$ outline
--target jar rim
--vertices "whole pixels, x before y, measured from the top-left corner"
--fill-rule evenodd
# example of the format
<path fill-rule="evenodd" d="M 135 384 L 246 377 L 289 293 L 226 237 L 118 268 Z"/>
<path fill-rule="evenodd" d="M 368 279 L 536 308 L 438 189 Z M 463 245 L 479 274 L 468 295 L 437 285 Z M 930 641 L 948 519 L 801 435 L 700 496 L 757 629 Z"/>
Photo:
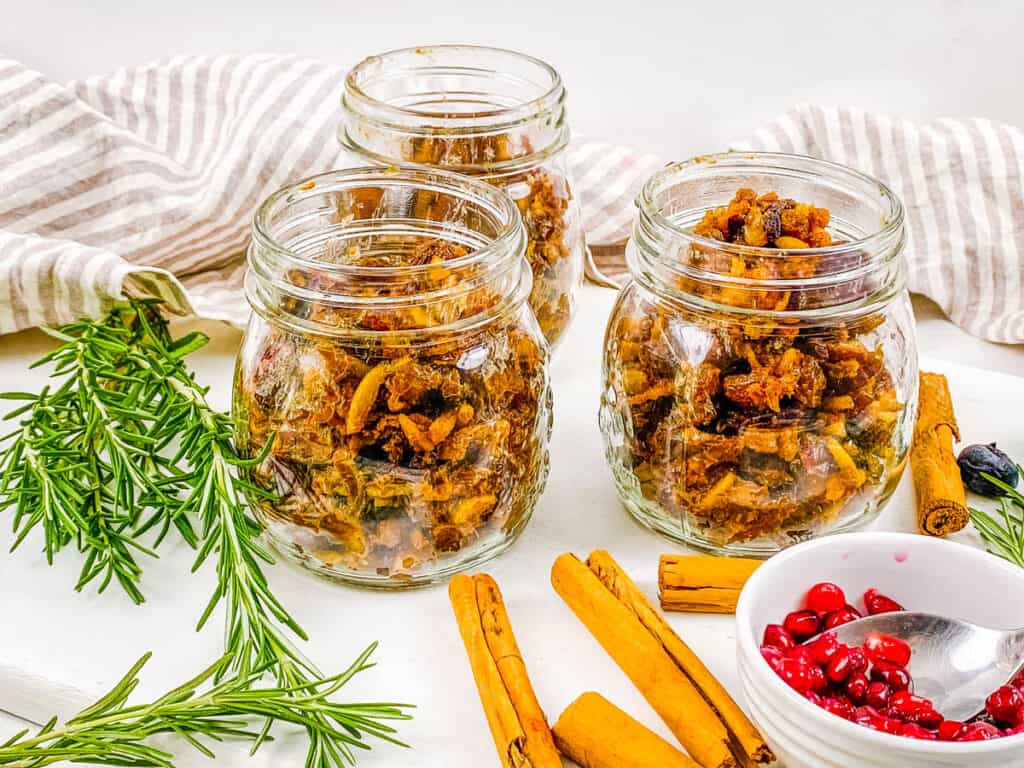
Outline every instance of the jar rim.
<path fill-rule="evenodd" d="M 881 180 L 845 165 L 801 154 L 751 151 L 729 151 L 720 153 L 696 156 L 687 160 L 673 163 L 658 171 L 645 182 L 636 200 L 640 213 L 656 227 L 676 238 L 729 254 L 767 258 L 807 257 L 840 255 L 856 249 L 874 249 L 883 247 L 887 242 L 901 237 L 905 223 L 905 209 L 897 195 Z M 862 237 L 827 246 L 795 249 L 773 248 L 726 242 L 695 234 L 691 228 L 682 226 L 663 213 L 655 198 L 657 193 L 666 187 L 669 180 L 682 181 L 699 176 L 699 172 L 716 167 L 731 168 L 749 166 L 753 171 L 758 169 L 838 175 L 861 184 L 876 187 L 888 209 L 878 230 Z"/>
<path fill-rule="evenodd" d="M 483 181 L 452 172 L 430 168 L 401 166 L 363 166 L 329 171 L 303 178 L 282 187 L 267 197 L 255 213 L 252 226 L 253 242 L 288 260 L 292 265 L 355 276 L 379 275 L 386 271 L 396 272 L 413 277 L 428 273 L 433 265 L 377 266 L 336 263 L 305 257 L 279 242 L 270 230 L 269 219 L 282 199 L 299 195 L 288 202 L 294 202 L 309 193 L 323 194 L 325 187 L 362 182 L 391 186 L 410 184 L 450 193 L 467 191 L 500 216 L 499 233 L 487 245 L 445 262 L 449 268 L 460 268 L 486 261 L 507 250 L 515 250 L 523 235 L 523 224 L 518 208 L 510 197 L 498 188 Z"/>
<path fill-rule="evenodd" d="M 485 182 L 448 171 L 422 168 L 369 166 L 330 171 L 295 181 L 276 191 L 266 199 L 254 215 L 246 278 L 246 292 L 253 309 L 263 317 L 280 299 L 271 297 L 272 293 L 347 310 L 402 310 L 455 299 L 478 289 L 487 280 L 508 280 L 511 284 L 496 303 L 479 312 L 426 328 L 382 329 L 344 327 L 343 331 L 329 324 L 282 315 L 274 321 L 307 333 L 340 334 L 370 340 L 388 338 L 415 339 L 422 336 L 469 332 L 525 303 L 532 285 L 532 274 L 525 259 L 526 231 L 516 203 L 499 188 Z M 361 265 L 328 260 L 302 254 L 276 237 L 271 217 L 310 199 L 361 187 L 425 190 L 449 195 L 479 206 L 479 214 L 490 219 L 485 232 L 466 227 L 448 236 L 471 245 L 467 254 L 444 261 L 444 268 L 460 278 L 451 286 L 436 288 L 429 285 L 430 274 L 438 264 Z M 336 278 L 339 285 L 382 284 L 413 287 L 424 277 L 427 288 L 394 296 L 369 295 L 296 284 L 287 275 L 296 269 Z M 388 218 L 377 220 L 408 233 L 445 238 L 444 222 L 423 218 Z M 347 237 L 358 238 L 381 231 L 343 221 L 331 240 Z M 472 234 L 478 234 L 481 245 L 472 244 Z M 302 221 L 286 214 L 284 222 Z"/>
<path fill-rule="evenodd" d="M 443 44 L 441 45 L 406 47 L 368 56 L 353 67 L 346 75 L 343 100 L 351 99 L 374 110 L 376 122 L 384 126 L 416 132 L 416 126 L 402 121 L 403 117 L 418 122 L 426 118 L 445 121 L 446 127 L 456 131 L 477 132 L 483 127 L 490 130 L 511 126 L 553 111 L 565 100 L 565 89 L 558 71 L 545 61 L 525 53 L 498 47 L 463 44 Z M 369 73 L 408 56 L 421 56 L 428 57 L 433 54 L 481 54 L 505 57 L 530 65 L 549 79 L 548 87 L 535 97 L 524 99 L 513 105 L 463 114 L 442 112 L 396 105 L 372 96 L 363 85 Z M 469 72 L 481 68 L 464 65 L 458 68 Z M 431 126 L 421 126 L 420 130 L 427 135 L 432 133 Z M 507 79 L 510 75 L 494 70 L 494 74 Z"/>

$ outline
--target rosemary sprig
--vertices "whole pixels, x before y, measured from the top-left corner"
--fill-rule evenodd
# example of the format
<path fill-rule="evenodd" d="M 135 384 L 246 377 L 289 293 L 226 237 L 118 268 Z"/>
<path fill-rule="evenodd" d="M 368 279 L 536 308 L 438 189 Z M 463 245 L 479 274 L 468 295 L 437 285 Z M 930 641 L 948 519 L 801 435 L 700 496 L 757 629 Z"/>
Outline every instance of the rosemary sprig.
<path fill-rule="evenodd" d="M 262 719 L 309 728 L 314 721 L 323 742 L 341 749 L 367 748 L 359 734 L 368 734 L 396 744 L 395 730 L 385 722 L 408 719 L 401 706 L 385 703 L 339 704 L 329 698 L 358 673 L 371 667 L 372 645 L 346 670 L 337 676 L 313 679 L 294 686 L 259 687 L 262 670 L 256 669 L 245 675 L 220 679 L 231 662 L 227 656 L 189 681 L 149 703 L 128 705 L 128 699 L 139 683 L 138 674 L 151 656 L 147 654 L 103 697 L 65 723 L 58 725 L 56 717 L 33 734 L 23 730 L 0 745 L 0 765 L 15 768 L 37 768 L 64 761 L 106 765 L 123 765 L 171 768 L 175 765 L 173 754 L 146 742 L 151 736 L 163 733 L 175 734 L 204 756 L 216 758 L 208 743 L 237 738 L 253 742 L 253 751 L 265 737 L 265 732 L 251 727 L 252 722 Z"/>
<path fill-rule="evenodd" d="M 101 592 L 114 578 L 135 602 L 142 602 L 136 553 L 156 554 L 137 540 L 143 533 L 156 530 L 155 548 L 174 530 L 198 551 L 192 571 L 215 559 L 216 587 L 197 624 L 200 630 L 223 602 L 225 659 L 212 673 L 217 684 L 230 677 L 247 680 L 271 675 L 283 697 L 299 696 L 323 676 L 296 646 L 291 636 L 308 637 L 271 590 L 262 567 L 274 561 L 260 540 L 261 529 L 246 500 L 266 493 L 244 480 L 244 467 L 263 461 L 264 455 L 246 459 L 235 452 L 230 415 L 213 409 L 183 358 L 206 343 L 206 337 L 195 333 L 173 340 L 154 302 L 133 300 L 117 307 L 103 321 L 82 321 L 52 332 L 63 344 L 36 364 L 53 363 L 58 384 L 37 395 L 16 394 L 7 396 L 27 401 L 6 418 L 20 418 L 19 429 L 4 438 L 11 441 L 0 457 L 0 509 L 14 507 L 15 547 L 35 528 L 42 528 L 48 560 L 73 541 L 86 557 L 77 589 L 98 578 Z M 347 740 L 335 737 L 330 710 L 315 707 L 301 718 L 310 740 L 306 768 L 330 768 L 356 762 L 352 746 L 364 746 L 362 736 L 379 734 L 370 711 L 361 724 L 349 723 Z M 276 718 L 269 715 L 253 747 L 258 747 Z"/>
<path fill-rule="evenodd" d="M 974 508 L 970 508 L 971 520 L 990 552 L 1024 568 L 1024 494 L 993 476 L 982 472 L 984 478 L 1004 491 L 1006 495 L 999 500 L 999 509 L 996 515 Z M 1020 472 L 1024 476 L 1024 467 L 1017 465 Z"/>
<path fill-rule="evenodd" d="M 0 397 L 25 401 L 4 417 L 9 420 L 23 416 L 18 429 L 3 438 L 11 442 L 0 455 L 0 509 L 14 507 L 14 548 L 20 545 L 34 528 L 42 528 L 47 559 L 52 562 L 58 552 L 73 542 L 86 556 L 76 588 L 80 590 L 98 578 L 100 592 L 115 580 L 136 603 L 144 601 L 138 583 L 141 572 L 136 555 L 153 553 L 135 538 L 141 508 L 150 501 L 164 506 L 172 501 L 164 488 L 175 472 L 159 453 L 151 432 L 156 416 L 152 399 L 155 384 L 132 364 L 133 355 L 147 343 L 145 325 L 136 321 L 141 313 L 156 313 L 151 304 L 139 302 L 118 307 L 103 321 L 85 320 L 48 332 L 62 343 L 32 366 L 51 364 L 58 383 L 37 394 L 11 393 Z M 193 545 L 197 540 L 184 516 L 177 521 L 182 536 Z"/>

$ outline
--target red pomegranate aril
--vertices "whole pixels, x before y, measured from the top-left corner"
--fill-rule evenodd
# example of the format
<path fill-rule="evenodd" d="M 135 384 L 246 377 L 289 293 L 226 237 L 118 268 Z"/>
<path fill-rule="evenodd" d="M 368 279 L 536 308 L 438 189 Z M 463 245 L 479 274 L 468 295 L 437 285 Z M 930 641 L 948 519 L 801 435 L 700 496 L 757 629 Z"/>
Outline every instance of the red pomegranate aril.
<path fill-rule="evenodd" d="M 932 702 L 925 698 L 912 693 L 907 690 L 900 690 L 894 692 L 890 698 L 889 705 L 901 713 L 904 717 L 910 712 L 922 709 L 929 709 L 933 708 Z"/>
<path fill-rule="evenodd" d="M 863 617 L 853 606 L 847 604 L 838 610 L 826 615 L 824 621 L 824 629 L 832 629 Z"/>
<path fill-rule="evenodd" d="M 864 646 L 870 660 L 875 663 L 880 661 L 906 668 L 911 659 L 911 648 L 905 641 L 888 635 L 872 634 L 867 637 Z"/>
<path fill-rule="evenodd" d="M 803 694 L 805 698 L 813 704 L 819 707 L 823 707 L 823 699 L 821 695 L 813 691 L 809 691 Z"/>
<path fill-rule="evenodd" d="M 999 729 L 990 723 L 982 722 L 975 722 L 965 725 L 956 738 L 956 742 L 962 742 L 988 740 L 999 738 L 1003 735 Z"/>
<path fill-rule="evenodd" d="M 937 740 L 936 734 L 922 726 L 914 723 L 904 723 L 898 731 L 898 735 L 923 740 Z"/>
<path fill-rule="evenodd" d="M 899 603 L 875 589 L 870 589 L 865 592 L 863 598 L 868 615 L 875 615 L 883 613 L 901 611 L 906 610 Z"/>
<path fill-rule="evenodd" d="M 835 583 L 823 582 L 815 585 L 808 591 L 806 598 L 806 607 L 820 615 L 824 615 L 841 609 L 846 603 L 846 598 L 842 589 Z"/>
<path fill-rule="evenodd" d="M 1015 726 L 1004 731 L 1004 735 L 1009 736 L 1017 735 L 1024 733 L 1024 721 L 1020 724 Z"/>
<path fill-rule="evenodd" d="M 878 710 L 884 709 L 888 706 L 892 693 L 891 688 L 884 682 L 877 681 L 869 683 L 865 696 L 865 702 L 871 707 Z"/>
<path fill-rule="evenodd" d="M 1024 689 L 1024 670 L 1020 670 L 1010 682 L 1009 684 L 1014 687 L 1019 689 Z"/>
<path fill-rule="evenodd" d="M 762 642 L 762 645 L 774 647 L 784 651 L 788 651 L 796 647 L 796 642 L 786 629 L 781 624 L 769 624 L 765 629 Z"/>
<path fill-rule="evenodd" d="M 868 660 L 867 655 L 862 647 L 849 647 L 850 666 L 853 672 L 864 672 L 868 667 Z"/>
<path fill-rule="evenodd" d="M 773 670 L 777 669 L 778 665 L 787 656 L 781 650 L 775 647 L 765 645 L 760 648 L 761 655 L 766 660 Z"/>
<path fill-rule="evenodd" d="M 811 681 L 808 665 L 795 659 L 788 658 L 780 662 L 777 673 L 787 685 L 801 693 L 806 692 L 810 689 Z"/>
<path fill-rule="evenodd" d="M 817 635 L 821 628 L 820 620 L 815 612 L 810 610 L 793 611 L 786 616 L 783 622 L 784 629 L 796 640 L 805 640 Z"/>
<path fill-rule="evenodd" d="M 852 720 L 855 712 L 855 708 L 847 699 L 838 697 L 826 697 L 820 706 L 827 711 L 833 714 L 848 720 Z"/>
<path fill-rule="evenodd" d="M 937 726 L 937 734 L 939 739 L 945 741 L 955 741 L 964 727 L 964 723 L 959 721 L 949 720 L 944 720 Z"/>
<path fill-rule="evenodd" d="M 930 729 L 937 728 L 939 724 L 943 721 L 943 716 L 933 708 L 928 707 L 912 711 L 902 718 L 907 722 L 917 724 Z"/>
<path fill-rule="evenodd" d="M 1009 726 L 1017 726 L 1021 721 L 1021 710 L 1024 705 L 1024 695 L 1016 688 L 1007 685 L 999 688 L 986 699 L 986 711 L 996 720 Z"/>
<path fill-rule="evenodd" d="M 821 665 L 827 664 L 840 648 L 847 647 L 839 643 L 834 633 L 830 632 L 825 632 L 808 645 L 810 649 L 815 663 Z"/>
<path fill-rule="evenodd" d="M 789 658 L 794 659 L 809 666 L 816 666 L 811 649 L 807 646 L 799 646 L 789 651 L 786 655 Z"/>
<path fill-rule="evenodd" d="M 863 702 L 870 684 L 866 676 L 861 672 L 853 672 L 846 681 L 845 686 L 845 693 L 852 703 L 859 704 Z"/>
<path fill-rule="evenodd" d="M 909 690 L 911 686 L 912 681 L 908 672 L 903 668 L 882 663 L 878 663 L 871 669 L 871 679 L 876 681 L 885 682 L 893 691 L 905 690 Z"/>
<path fill-rule="evenodd" d="M 829 682 L 820 666 L 816 665 L 812 665 L 808 667 L 808 673 L 810 680 L 810 690 L 816 692 L 820 692 L 828 687 Z"/>
<path fill-rule="evenodd" d="M 850 651 L 845 645 L 836 652 L 828 663 L 825 670 L 825 675 L 832 683 L 840 683 L 848 678 L 854 671 L 851 661 Z"/>

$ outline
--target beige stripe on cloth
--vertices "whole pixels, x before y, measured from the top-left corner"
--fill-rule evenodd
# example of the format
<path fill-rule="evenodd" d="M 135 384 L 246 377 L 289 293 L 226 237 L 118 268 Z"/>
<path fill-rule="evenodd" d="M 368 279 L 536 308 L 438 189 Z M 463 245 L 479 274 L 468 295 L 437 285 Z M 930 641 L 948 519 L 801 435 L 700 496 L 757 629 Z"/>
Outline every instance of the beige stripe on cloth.
<path fill-rule="evenodd" d="M 335 139 L 344 69 L 295 56 L 182 56 L 62 86 L 12 60 L 0 60 L 0 334 L 100 313 L 125 294 L 161 295 L 174 310 L 243 325 L 249 313 L 243 294 L 244 254 L 251 218 L 260 201 L 288 180 L 350 164 Z M 951 319 L 975 335 L 997 342 L 1024 342 L 1024 134 L 1017 128 L 982 119 L 940 120 L 924 125 L 854 109 L 800 105 L 731 147 L 801 153 L 845 163 L 884 179 L 902 198 L 908 211 L 910 288 L 935 300 Z M 622 254 L 635 213 L 634 200 L 643 182 L 667 160 L 597 141 L 576 141 L 567 155 L 590 247 L 588 277 L 613 286 L 628 278 Z"/>

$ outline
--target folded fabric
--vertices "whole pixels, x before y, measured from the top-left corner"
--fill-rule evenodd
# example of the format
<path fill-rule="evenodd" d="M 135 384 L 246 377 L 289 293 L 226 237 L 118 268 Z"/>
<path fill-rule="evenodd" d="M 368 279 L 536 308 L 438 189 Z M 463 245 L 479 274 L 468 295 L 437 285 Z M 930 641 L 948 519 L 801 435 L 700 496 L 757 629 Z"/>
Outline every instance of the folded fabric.
<path fill-rule="evenodd" d="M 336 138 L 345 69 L 293 56 L 185 56 L 61 85 L 11 59 L 0 62 L 0 334 L 96 314 L 125 294 L 156 295 L 175 310 L 243 325 L 249 312 L 242 290 L 244 252 L 252 216 L 260 201 L 288 180 L 348 164 Z M 797 152 L 845 163 L 886 180 L 902 198 L 908 210 L 910 289 L 934 299 L 952 320 L 974 334 L 996 342 L 1024 342 L 1024 132 L 984 119 L 940 120 L 924 126 L 855 109 L 798 106 L 732 148 Z M 581 140 L 570 147 L 569 160 L 593 257 L 587 273 L 599 282 L 617 282 L 625 275 L 621 252 L 634 214 L 633 200 L 643 180 L 666 161 L 628 148 Z"/>

